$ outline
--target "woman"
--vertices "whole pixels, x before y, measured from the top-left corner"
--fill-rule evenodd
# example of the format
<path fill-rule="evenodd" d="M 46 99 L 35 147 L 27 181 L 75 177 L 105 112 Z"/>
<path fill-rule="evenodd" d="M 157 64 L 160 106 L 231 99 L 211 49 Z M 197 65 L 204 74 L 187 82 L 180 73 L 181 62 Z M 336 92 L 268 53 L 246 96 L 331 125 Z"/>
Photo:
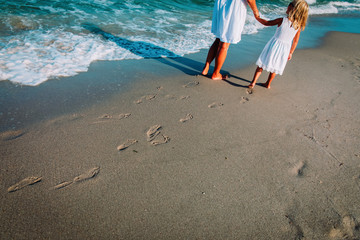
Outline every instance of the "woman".
<path fill-rule="evenodd" d="M 253 12 L 254 16 L 259 17 L 259 13 L 256 4 L 256 0 L 215 0 L 214 10 L 213 15 L 211 32 L 216 36 L 216 39 L 210 48 L 208 54 L 204 68 L 201 75 L 207 75 L 208 73 L 211 62 L 215 59 L 215 68 L 211 78 L 214 80 L 219 80 L 226 79 L 226 77 L 219 73 L 226 58 L 228 48 L 231 43 L 238 43 L 241 39 L 241 35 L 245 22 L 247 11 L 247 5 L 249 5 Z"/>

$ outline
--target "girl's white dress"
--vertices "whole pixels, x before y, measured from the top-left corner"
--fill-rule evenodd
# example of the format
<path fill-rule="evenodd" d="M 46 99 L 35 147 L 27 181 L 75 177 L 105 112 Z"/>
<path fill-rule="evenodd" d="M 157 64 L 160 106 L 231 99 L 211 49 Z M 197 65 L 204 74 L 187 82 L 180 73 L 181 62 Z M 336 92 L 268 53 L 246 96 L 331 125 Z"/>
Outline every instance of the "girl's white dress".
<path fill-rule="evenodd" d="M 291 21 L 287 18 L 283 18 L 282 24 L 278 27 L 274 35 L 265 46 L 256 63 L 259 67 L 270 72 L 282 75 L 283 72 L 286 65 L 292 44 L 292 42 L 298 30 L 293 29 Z"/>
<path fill-rule="evenodd" d="M 223 42 L 230 43 L 237 43 L 241 40 L 241 36 L 245 23 L 246 16 L 247 12 L 247 0 L 216 0 L 215 2 L 212 21 L 212 27 L 211 32 L 218 38 Z"/>

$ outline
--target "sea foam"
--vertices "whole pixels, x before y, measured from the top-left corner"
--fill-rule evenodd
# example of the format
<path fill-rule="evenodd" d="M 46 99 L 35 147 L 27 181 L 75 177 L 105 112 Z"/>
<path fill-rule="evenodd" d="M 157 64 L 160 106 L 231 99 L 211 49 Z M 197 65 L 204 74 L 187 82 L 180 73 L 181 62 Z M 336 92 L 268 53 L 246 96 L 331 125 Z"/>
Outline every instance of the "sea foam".
<path fill-rule="evenodd" d="M 35 86 L 47 80 L 65 76 L 72 76 L 87 70 L 91 62 L 102 60 L 116 60 L 182 56 L 191 53 L 195 53 L 210 46 L 215 38 L 210 31 L 213 5 L 210 1 L 199 3 L 191 1 L 179 5 L 176 1 L 144 1 L 140 4 L 132 0 L 117 1 L 113 0 L 75 1 L 70 4 L 44 4 L 40 0 L 35 0 L 15 8 L 7 1 L 1 8 L 6 10 L 7 3 L 12 11 L 6 11 L 0 19 L 0 80 L 9 80 L 16 83 Z M 309 0 L 311 15 L 334 14 L 349 11 L 359 12 L 360 8 L 360 2 L 321 1 Z M 282 1 L 266 1 L 258 4 L 262 17 L 268 19 L 274 19 L 285 15 L 287 5 Z M 249 8 L 243 34 L 255 34 L 265 27 L 257 22 Z"/>

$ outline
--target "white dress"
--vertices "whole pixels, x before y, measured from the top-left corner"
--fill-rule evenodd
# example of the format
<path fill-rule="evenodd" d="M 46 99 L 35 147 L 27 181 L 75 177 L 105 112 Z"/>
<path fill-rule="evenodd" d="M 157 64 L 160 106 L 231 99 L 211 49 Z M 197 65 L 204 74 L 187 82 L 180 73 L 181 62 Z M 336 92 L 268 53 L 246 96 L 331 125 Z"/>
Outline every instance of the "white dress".
<path fill-rule="evenodd" d="M 241 34 L 244 28 L 247 11 L 247 0 L 216 0 L 215 2 L 212 21 L 212 27 L 211 32 L 218 38 L 223 42 L 230 43 L 238 43 L 241 39 Z"/>
<path fill-rule="evenodd" d="M 286 65 L 291 48 L 293 40 L 298 30 L 295 30 L 291 25 L 291 21 L 287 18 L 283 18 L 282 24 L 278 27 L 274 35 L 265 46 L 256 63 L 260 67 L 267 71 L 281 75 L 283 72 Z"/>

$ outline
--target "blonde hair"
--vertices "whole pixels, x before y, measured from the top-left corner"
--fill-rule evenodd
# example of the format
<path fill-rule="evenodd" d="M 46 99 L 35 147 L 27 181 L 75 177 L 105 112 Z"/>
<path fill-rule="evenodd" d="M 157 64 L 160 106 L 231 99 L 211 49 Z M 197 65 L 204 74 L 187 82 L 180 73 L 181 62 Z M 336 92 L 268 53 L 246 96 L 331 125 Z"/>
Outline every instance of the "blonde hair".
<path fill-rule="evenodd" d="M 292 22 L 292 25 L 297 31 L 300 27 L 302 31 L 303 29 L 304 31 L 307 22 L 309 7 L 306 1 L 304 0 L 294 0 L 289 4 L 292 5 L 292 9 L 290 11 L 288 15 L 289 20 Z"/>

